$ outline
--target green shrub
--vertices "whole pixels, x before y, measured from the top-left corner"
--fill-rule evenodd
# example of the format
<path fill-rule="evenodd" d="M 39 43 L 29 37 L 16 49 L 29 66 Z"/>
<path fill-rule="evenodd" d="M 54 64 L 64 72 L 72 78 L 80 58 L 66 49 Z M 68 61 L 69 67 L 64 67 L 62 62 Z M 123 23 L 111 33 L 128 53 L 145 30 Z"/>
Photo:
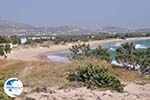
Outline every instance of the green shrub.
<path fill-rule="evenodd" d="M 101 88 L 107 88 L 115 90 L 119 92 L 123 92 L 123 86 L 122 86 L 120 81 L 116 78 L 110 74 L 109 74 L 108 70 L 104 68 L 100 68 L 99 66 L 87 65 L 89 66 L 79 67 L 80 68 L 76 70 L 78 71 L 72 72 L 70 72 L 66 75 L 68 75 L 67 78 L 70 81 L 81 82 L 88 86 L 92 86 L 91 85 Z"/>

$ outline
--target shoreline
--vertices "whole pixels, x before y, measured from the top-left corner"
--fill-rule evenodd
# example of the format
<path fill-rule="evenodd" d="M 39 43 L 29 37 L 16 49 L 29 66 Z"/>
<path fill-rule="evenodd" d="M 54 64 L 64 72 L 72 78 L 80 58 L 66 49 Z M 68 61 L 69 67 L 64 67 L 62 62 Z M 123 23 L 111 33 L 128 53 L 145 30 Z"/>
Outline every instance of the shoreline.
<path fill-rule="evenodd" d="M 26 49 L 24 48 L 13 49 L 11 53 L 11 54 L 8 55 L 8 59 L 15 60 L 20 60 L 24 61 L 33 60 L 39 60 L 50 61 L 47 57 L 49 53 L 55 53 L 63 51 L 65 51 L 69 50 L 70 47 L 76 44 L 78 44 L 78 42 L 74 43 L 68 43 L 64 45 L 50 45 L 50 47 L 49 48 L 43 47 L 27 48 Z M 111 39 L 99 40 L 95 41 L 81 42 L 79 43 L 85 43 L 90 45 L 93 46 L 106 44 L 114 42 L 130 41 L 137 40 L 143 40 L 150 39 L 150 37 L 140 37 L 138 38 L 127 38 L 126 40 L 120 39 Z"/>

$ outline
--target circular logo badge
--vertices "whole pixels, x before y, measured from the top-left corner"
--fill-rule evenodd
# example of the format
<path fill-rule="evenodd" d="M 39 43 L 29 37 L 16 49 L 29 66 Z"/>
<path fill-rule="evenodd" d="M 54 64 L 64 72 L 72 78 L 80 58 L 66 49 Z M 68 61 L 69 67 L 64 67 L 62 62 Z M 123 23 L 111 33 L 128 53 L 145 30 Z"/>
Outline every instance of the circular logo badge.
<path fill-rule="evenodd" d="M 22 93 L 23 89 L 23 85 L 21 81 L 16 78 L 11 78 L 7 80 L 4 85 L 4 90 L 7 95 L 11 97 L 16 97 L 20 95 Z"/>

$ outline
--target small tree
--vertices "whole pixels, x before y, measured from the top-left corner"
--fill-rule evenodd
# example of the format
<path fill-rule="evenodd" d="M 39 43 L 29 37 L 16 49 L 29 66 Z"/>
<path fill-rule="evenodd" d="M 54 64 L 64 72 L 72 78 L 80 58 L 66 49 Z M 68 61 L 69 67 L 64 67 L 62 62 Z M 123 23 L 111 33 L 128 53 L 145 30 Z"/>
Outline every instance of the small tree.
<path fill-rule="evenodd" d="M 86 57 L 90 57 L 95 58 L 101 60 L 111 61 L 110 60 L 110 54 L 108 50 L 109 49 L 103 48 L 100 46 L 95 49 L 91 49 L 89 45 L 90 44 L 78 44 L 80 45 L 75 45 L 71 47 L 73 48 L 70 48 L 71 55 L 70 56 L 71 59 L 82 59 Z"/>
<path fill-rule="evenodd" d="M 83 59 L 84 57 L 88 57 L 89 55 L 89 53 L 90 49 L 89 44 L 81 44 L 77 45 L 71 46 L 73 47 L 69 49 L 71 53 L 70 55 L 70 59 Z"/>
<path fill-rule="evenodd" d="M 110 60 L 110 54 L 108 50 L 109 49 L 103 48 L 100 46 L 98 47 L 97 48 L 92 50 L 91 55 L 92 56 L 96 58 L 101 60 L 105 60 L 109 62 Z"/>
<path fill-rule="evenodd" d="M 141 72 L 145 74 L 150 74 L 150 48 L 148 48 L 143 54 L 142 56 L 144 56 L 140 59 L 142 59 L 141 62 Z"/>
<path fill-rule="evenodd" d="M 131 43 L 124 43 L 126 44 L 122 44 L 122 46 L 120 48 L 116 49 L 116 54 L 115 58 L 117 62 L 121 64 L 125 67 L 129 69 L 135 70 L 136 69 L 140 70 L 143 74 L 146 73 L 150 73 L 150 48 L 146 49 L 135 49 L 135 45 Z"/>
<path fill-rule="evenodd" d="M 128 67 L 129 64 L 133 65 L 133 69 L 136 69 L 134 68 L 136 63 L 135 61 L 135 57 L 136 59 L 135 55 L 132 54 L 134 54 L 135 46 L 134 45 L 129 43 L 124 43 L 126 44 L 122 44 L 122 46 L 116 49 L 116 58 L 117 62 L 123 64 L 123 66 Z"/>
<path fill-rule="evenodd" d="M 7 58 L 7 54 L 11 52 L 11 49 L 9 44 L 3 44 L 5 45 L 0 45 L 0 56 L 3 57 Z"/>

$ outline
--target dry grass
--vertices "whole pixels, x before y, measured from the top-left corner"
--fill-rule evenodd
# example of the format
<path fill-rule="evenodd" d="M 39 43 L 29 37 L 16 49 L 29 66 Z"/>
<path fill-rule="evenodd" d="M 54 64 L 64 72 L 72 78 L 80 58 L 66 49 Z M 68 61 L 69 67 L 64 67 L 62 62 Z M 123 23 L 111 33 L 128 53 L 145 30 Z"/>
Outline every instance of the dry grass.
<path fill-rule="evenodd" d="M 45 61 L 25 61 L 3 60 L 0 61 L 0 73 L 4 73 L 10 77 L 17 77 L 21 79 L 23 81 L 24 85 L 31 86 L 37 86 L 41 85 L 48 86 L 57 86 L 55 87 L 63 86 L 66 84 L 68 84 L 68 82 L 66 79 L 66 74 L 68 71 L 72 71 L 78 68 L 78 66 L 81 66 L 89 64 L 98 65 L 99 65 L 102 67 L 106 66 L 104 67 L 108 68 L 111 73 L 116 76 L 123 81 L 136 80 L 142 78 L 138 73 L 133 71 L 129 71 L 125 69 L 117 68 L 112 68 L 111 64 L 106 63 L 108 62 L 102 61 L 87 59 L 88 60 L 80 61 L 74 61 L 70 63 L 53 62 Z"/>

